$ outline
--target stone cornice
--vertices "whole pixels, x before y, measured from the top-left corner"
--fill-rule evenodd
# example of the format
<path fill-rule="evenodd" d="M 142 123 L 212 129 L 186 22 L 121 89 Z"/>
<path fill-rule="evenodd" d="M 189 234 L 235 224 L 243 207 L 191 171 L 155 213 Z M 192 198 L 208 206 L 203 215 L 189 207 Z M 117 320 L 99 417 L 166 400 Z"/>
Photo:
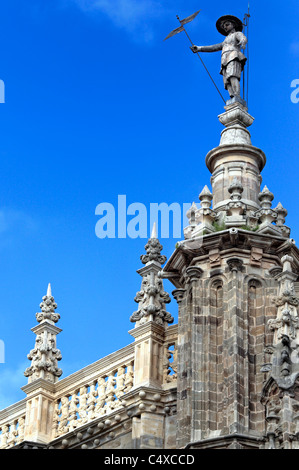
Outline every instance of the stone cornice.
<path fill-rule="evenodd" d="M 44 393 L 45 391 L 48 392 L 53 395 L 55 394 L 55 383 L 52 383 L 42 378 L 40 378 L 20 388 L 28 395 Z"/>
<path fill-rule="evenodd" d="M 253 247 L 261 247 L 266 251 L 265 255 L 272 255 L 278 257 L 280 253 L 290 252 L 294 259 L 294 263 L 297 271 L 299 268 L 299 250 L 292 239 L 286 240 L 285 238 L 272 235 L 265 235 L 249 231 L 242 229 L 238 229 L 238 238 L 234 245 L 230 245 L 230 229 L 205 235 L 199 239 L 197 244 L 196 239 L 184 241 L 178 246 L 169 259 L 163 271 L 169 273 L 176 272 L 177 275 L 180 266 L 181 274 L 184 268 L 189 266 L 192 261 L 196 258 L 206 256 L 210 249 L 218 248 L 221 251 L 226 251 L 231 248 L 238 249 L 249 250 Z M 182 287 L 179 281 L 179 277 L 175 278 L 168 278 L 177 288 Z"/>
<path fill-rule="evenodd" d="M 228 157 L 233 155 L 237 161 L 238 156 L 243 157 L 252 157 L 256 162 L 260 172 L 262 171 L 266 163 L 266 157 L 263 151 L 256 147 L 249 145 L 236 144 L 234 145 L 222 145 L 217 147 L 213 149 L 207 154 L 206 159 L 206 164 L 210 172 L 213 173 L 215 166 L 215 160 L 222 158 Z"/>
<path fill-rule="evenodd" d="M 8 407 L 0 411 L 0 425 L 3 423 L 20 415 L 25 414 L 26 408 L 26 398 L 24 398 L 24 399 L 11 405 Z"/>
<path fill-rule="evenodd" d="M 45 330 L 46 330 L 56 335 L 60 333 L 63 330 L 56 326 L 52 323 L 47 320 L 45 320 L 31 329 L 36 335 L 37 333 L 37 335 Z"/>
<path fill-rule="evenodd" d="M 151 261 L 141 268 L 137 270 L 137 273 L 143 276 L 151 271 L 156 271 L 156 273 L 159 273 L 161 270 L 161 266 L 158 262 L 154 261 Z"/>
<path fill-rule="evenodd" d="M 164 339 L 165 333 L 165 328 L 151 321 L 143 324 L 129 331 L 129 334 L 135 338 L 135 343 L 141 338 L 143 341 L 145 336 L 148 336 L 155 335 L 155 338 L 159 337 L 162 341 Z"/>

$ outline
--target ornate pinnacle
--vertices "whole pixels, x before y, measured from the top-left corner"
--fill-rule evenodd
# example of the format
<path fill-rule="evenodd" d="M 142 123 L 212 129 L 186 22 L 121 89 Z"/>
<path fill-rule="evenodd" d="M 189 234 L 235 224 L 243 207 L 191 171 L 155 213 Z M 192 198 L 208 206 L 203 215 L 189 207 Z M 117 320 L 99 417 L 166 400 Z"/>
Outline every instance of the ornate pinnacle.
<path fill-rule="evenodd" d="M 199 200 L 201 201 L 201 205 L 203 209 L 209 209 L 211 205 L 211 202 L 213 198 L 213 194 L 212 194 L 207 186 L 205 186 L 202 191 L 199 195 Z"/>
<path fill-rule="evenodd" d="M 62 370 L 58 367 L 57 363 L 62 358 L 60 350 L 56 346 L 56 335 L 62 330 L 53 324 L 59 320 L 60 315 L 54 311 L 57 307 L 51 291 L 51 284 L 48 285 L 47 293 L 42 299 L 42 303 L 40 304 L 41 312 L 36 313 L 36 319 L 40 324 L 34 327 L 32 330 L 36 335 L 35 346 L 30 352 L 27 357 L 31 362 L 31 366 L 26 369 L 24 374 L 28 379 L 28 383 L 30 383 L 41 378 L 50 382 L 55 383 L 62 374 Z"/>
<path fill-rule="evenodd" d="M 241 198 L 241 196 L 244 190 L 243 185 L 239 182 L 237 178 L 235 177 L 232 182 L 228 189 L 228 191 L 231 195 L 231 199 L 234 200 L 240 200 Z"/>
<path fill-rule="evenodd" d="M 154 222 L 151 235 L 151 239 L 157 239 L 157 235 L 156 222 Z"/>
<path fill-rule="evenodd" d="M 41 312 L 36 313 L 36 318 L 39 323 L 45 320 L 48 320 L 55 323 L 60 319 L 60 315 L 58 313 L 54 313 L 57 308 L 57 304 L 56 304 L 53 296 L 52 295 L 51 289 L 51 285 L 49 282 L 47 291 L 47 295 L 42 298 L 42 303 L 40 304 Z"/>
<path fill-rule="evenodd" d="M 187 212 L 186 215 L 189 220 L 189 224 L 191 227 L 195 227 L 197 225 L 196 222 L 196 214 L 198 210 L 198 209 L 195 203 L 193 202 L 191 207 L 190 208 Z"/>
<path fill-rule="evenodd" d="M 288 211 L 284 208 L 280 202 L 279 202 L 277 206 L 274 210 L 277 212 L 277 218 L 276 225 L 279 226 L 283 226 L 285 223 L 285 219 L 288 214 Z"/>
<path fill-rule="evenodd" d="M 273 202 L 274 197 L 273 193 L 270 192 L 267 186 L 265 186 L 263 190 L 259 195 L 258 197 L 261 203 L 262 209 L 270 209 L 272 205 L 272 200 Z"/>
<path fill-rule="evenodd" d="M 131 315 L 130 320 L 132 322 L 140 322 L 142 324 L 151 321 L 162 326 L 167 326 L 168 323 L 172 323 L 174 319 L 166 309 L 165 304 L 168 304 L 171 300 L 169 294 L 164 291 L 162 280 L 159 278 L 158 274 L 161 269 L 161 264 L 164 264 L 167 258 L 160 254 L 163 248 L 156 236 L 156 225 L 154 224 L 151 237 L 145 247 L 147 254 L 141 256 L 141 262 L 146 265 L 137 272 L 142 276 L 141 290 L 136 294 L 135 301 L 138 305 L 138 310 Z"/>
<path fill-rule="evenodd" d="M 149 239 L 147 244 L 145 245 L 146 255 L 141 255 L 140 259 L 143 264 L 146 264 L 152 261 L 156 261 L 162 265 L 166 262 L 167 258 L 166 256 L 160 254 L 163 248 L 163 247 L 159 242 L 157 238 L 156 228 L 156 224 L 154 223 L 152 231 L 151 238 Z"/>

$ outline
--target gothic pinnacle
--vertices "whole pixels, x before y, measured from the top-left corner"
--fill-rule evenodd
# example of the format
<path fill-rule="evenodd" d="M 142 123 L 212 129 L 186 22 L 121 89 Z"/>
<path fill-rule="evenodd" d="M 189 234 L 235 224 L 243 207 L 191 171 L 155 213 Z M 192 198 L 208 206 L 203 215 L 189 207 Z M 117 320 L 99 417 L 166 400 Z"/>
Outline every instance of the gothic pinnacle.
<path fill-rule="evenodd" d="M 56 346 L 56 335 L 62 330 L 55 325 L 61 316 L 55 312 L 57 305 L 52 295 L 51 284 L 48 284 L 47 293 L 42 299 L 42 303 L 40 304 L 41 312 L 36 313 L 36 318 L 40 325 L 35 326 L 32 330 L 36 335 L 35 346 L 30 352 L 27 357 L 31 362 L 31 366 L 26 369 L 24 374 L 28 379 L 29 383 L 41 378 L 53 383 L 57 381 L 62 374 L 62 370 L 57 366 L 57 362 L 62 358 L 60 350 Z"/>
<path fill-rule="evenodd" d="M 156 222 L 154 222 L 151 235 L 151 239 L 157 239 L 157 235 Z"/>
<path fill-rule="evenodd" d="M 55 313 L 56 308 L 57 310 L 57 305 L 52 295 L 51 284 L 49 283 L 48 285 L 46 297 L 45 295 L 42 299 L 41 305 L 40 303 L 41 312 L 36 313 L 36 318 L 39 323 L 45 320 L 49 320 L 52 323 L 57 323 L 61 316 L 57 313 Z"/>
<path fill-rule="evenodd" d="M 147 264 L 154 261 L 159 263 L 161 265 L 165 263 L 167 259 L 166 256 L 160 254 L 163 248 L 163 247 L 160 243 L 157 237 L 156 223 L 154 223 L 151 236 L 146 245 L 145 244 L 146 255 L 141 255 L 141 257 L 140 258 L 143 264 Z"/>
<path fill-rule="evenodd" d="M 47 292 L 47 296 L 50 297 L 52 296 L 51 288 L 51 284 L 49 282 Z"/>

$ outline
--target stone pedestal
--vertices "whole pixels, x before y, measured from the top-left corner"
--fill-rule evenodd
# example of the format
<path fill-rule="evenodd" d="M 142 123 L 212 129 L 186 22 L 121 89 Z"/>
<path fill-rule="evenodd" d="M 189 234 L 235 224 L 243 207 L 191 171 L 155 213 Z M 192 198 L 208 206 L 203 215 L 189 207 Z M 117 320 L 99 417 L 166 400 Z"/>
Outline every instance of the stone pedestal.
<path fill-rule="evenodd" d="M 253 122 L 254 118 L 248 114 L 247 109 L 237 102 L 226 107 L 226 112 L 219 116 L 219 120 L 225 127 L 221 135 L 220 146 L 210 151 L 206 157 L 206 164 L 212 175 L 211 181 L 213 190 L 213 209 L 219 211 L 224 209 L 230 199 L 228 189 L 234 178 L 237 178 L 244 188 L 244 192 L 242 198 L 243 203 L 247 205 L 249 210 L 258 210 L 260 207 L 258 197 L 262 180 L 260 174 L 266 163 L 266 158 L 264 152 L 256 147 L 252 146 L 250 134 L 247 129 Z"/>
<path fill-rule="evenodd" d="M 53 430 L 55 407 L 54 385 L 43 379 L 37 379 L 36 381 L 23 387 L 22 390 L 27 394 L 25 428 L 24 440 L 26 441 L 38 443 L 49 443 L 53 437 Z"/>
<path fill-rule="evenodd" d="M 134 383 L 134 389 L 141 386 L 161 388 L 163 380 L 163 364 L 164 340 L 165 328 L 153 322 L 149 322 L 137 327 L 129 332 L 135 339 Z"/>

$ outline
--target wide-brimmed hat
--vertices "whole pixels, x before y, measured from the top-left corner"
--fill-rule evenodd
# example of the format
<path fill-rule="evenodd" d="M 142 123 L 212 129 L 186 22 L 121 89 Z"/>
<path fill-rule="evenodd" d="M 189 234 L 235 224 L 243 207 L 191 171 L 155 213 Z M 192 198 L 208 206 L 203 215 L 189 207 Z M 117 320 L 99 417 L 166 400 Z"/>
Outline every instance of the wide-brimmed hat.
<path fill-rule="evenodd" d="M 235 24 L 235 27 L 236 31 L 242 32 L 243 30 L 243 25 L 242 21 L 238 18 L 234 16 L 230 15 L 226 15 L 221 17 L 217 20 L 216 25 L 217 29 L 222 35 L 227 36 L 228 34 L 224 29 L 222 26 L 224 22 L 229 21 Z"/>

